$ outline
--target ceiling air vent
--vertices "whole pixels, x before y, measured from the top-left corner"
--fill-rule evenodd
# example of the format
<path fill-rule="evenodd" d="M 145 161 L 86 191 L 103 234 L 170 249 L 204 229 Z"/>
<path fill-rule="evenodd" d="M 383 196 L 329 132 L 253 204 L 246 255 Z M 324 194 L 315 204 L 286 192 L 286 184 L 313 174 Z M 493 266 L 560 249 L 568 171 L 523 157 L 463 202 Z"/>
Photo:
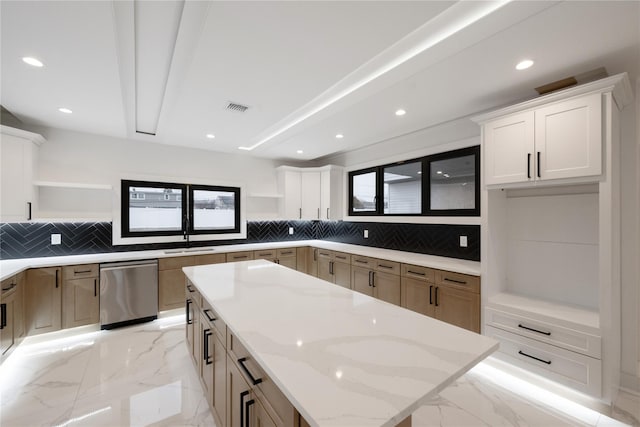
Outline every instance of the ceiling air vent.
<path fill-rule="evenodd" d="M 232 102 L 229 102 L 226 108 L 229 110 L 243 113 L 247 111 L 249 107 L 244 105 Z"/>

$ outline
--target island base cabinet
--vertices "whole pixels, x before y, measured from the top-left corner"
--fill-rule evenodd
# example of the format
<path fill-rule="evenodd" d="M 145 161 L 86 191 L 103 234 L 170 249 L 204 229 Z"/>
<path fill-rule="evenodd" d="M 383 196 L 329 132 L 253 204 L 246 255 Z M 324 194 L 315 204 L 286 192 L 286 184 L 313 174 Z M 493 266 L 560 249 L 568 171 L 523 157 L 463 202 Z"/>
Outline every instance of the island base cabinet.
<path fill-rule="evenodd" d="M 251 389 L 232 359 L 228 356 L 227 360 L 226 379 L 227 398 L 226 417 L 226 426 L 231 427 L 245 427 L 245 410 L 247 403 L 251 398 Z"/>
<path fill-rule="evenodd" d="M 31 269 L 27 271 L 25 300 L 27 325 L 27 335 L 32 335 L 60 330 L 62 326 L 62 315 L 61 311 L 62 303 L 62 277 L 60 267 Z"/>
<path fill-rule="evenodd" d="M 0 325 L 0 356 L 1 356 L 8 352 L 15 342 L 14 329 L 14 302 L 15 292 L 14 292 L 8 296 L 3 296 L 0 302 L 0 312 L 1 316 Z"/>

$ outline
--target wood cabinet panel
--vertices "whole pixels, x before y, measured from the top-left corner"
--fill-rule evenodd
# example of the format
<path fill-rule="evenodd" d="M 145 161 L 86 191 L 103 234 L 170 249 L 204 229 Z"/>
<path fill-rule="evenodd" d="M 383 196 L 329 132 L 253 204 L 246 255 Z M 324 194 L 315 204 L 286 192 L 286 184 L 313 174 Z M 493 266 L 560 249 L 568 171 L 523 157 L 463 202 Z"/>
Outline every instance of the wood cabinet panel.
<path fill-rule="evenodd" d="M 401 301 L 401 295 L 400 276 L 392 274 L 379 272 L 373 272 L 372 275 L 374 292 L 374 296 L 379 299 L 393 304 L 400 305 Z"/>
<path fill-rule="evenodd" d="M 216 254 L 197 255 L 195 256 L 194 265 L 200 265 L 215 264 L 222 263 L 226 262 L 226 253 L 214 253 Z"/>
<path fill-rule="evenodd" d="M 63 286 L 63 300 L 62 304 L 63 324 L 63 328 L 69 328 L 91 324 L 98 323 L 100 319 L 99 306 L 99 292 L 98 277 L 89 278 L 69 279 L 64 281 Z"/>
<path fill-rule="evenodd" d="M 159 311 L 174 309 L 183 307 L 185 302 L 184 297 L 184 293 L 185 275 L 181 269 L 171 269 L 167 270 L 162 270 L 158 272 L 158 300 Z"/>
<path fill-rule="evenodd" d="M 460 290 L 452 287 L 444 286 L 437 286 L 435 289 L 435 312 L 438 319 L 457 326 L 479 333 L 480 331 L 480 298 L 479 294 Z"/>
<path fill-rule="evenodd" d="M 351 287 L 351 268 L 350 264 L 346 263 L 338 262 L 333 262 L 333 271 L 334 283 L 343 287 L 350 289 Z"/>
<path fill-rule="evenodd" d="M 3 319 L 2 326 L 0 330 L 0 356 L 1 356 L 8 352 L 15 343 L 14 328 L 14 302 L 15 292 L 12 292 L 7 295 L 3 295 L 0 301 L 0 311 L 2 314 Z"/>
<path fill-rule="evenodd" d="M 26 323 L 27 335 L 31 335 L 60 330 L 62 326 L 62 272 L 60 267 L 31 269 L 27 271 L 25 294 L 26 316 Z"/>
<path fill-rule="evenodd" d="M 268 249 L 266 250 L 254 251 L 254 259 L 260 259 L 273 260 L 277 257 L 275 249 Z"/>
<path fill-rule="evenodd" d="M 16 342 L 20 341 L 26 335 L 25 322 L 25 314 L 24 301 L 26 281 L 26 272 L 20 272 L 16 277 L 16 285 L 17 285 L 14 298 L 14 338 Z"/>
<path fill-rule="evenodd" d="M 244 416 L 245 402 L 250 399 L 250 393 L 251 389 L 245 380 L 242 374 L 229 355 L 227 357 L 226 381 L 227 395 L 226 418 L 226 426 L 231 427 L 239 427 L 244 426 Z"/>
<path fill-rule="evenodd" d="M 351 283 L 352 289 L 354 290 L 370 296 L 373 296 L 374 289 L 371 285 L 371 278 L 372 270 L 366 267 L 352 266 L 351 269 L 352 278 Z"/>
<path fill-rule="evenodd" d="M 431 317 L 435 317 L 435 307 L 433 304 L 432 296 L 434 284 L 426 281 L 408 277 L 401 277 L 401 292 L 402 306 L 408 309 Z"/>
<path fill-rule="evenodd" d="M 195 265 L 195 256 L 184 256 L 182 257 L 159 258 L 158 263 L 158 269 L 159 271 L 175 269 L 180 269 L 183 267 L 191 266 Z"/>
<path fill-rule="evenodd" d="M 254 253 L 251 251 L 245 251 L 243 252 L 238 252 L 228 253 L 226 256 L 226 261 L 229 262 L 242 261 L 253 260 L 254 258 Z"/>
<path fill-rule="evenodd" d="M 74 279 L 99 277 L 99 264 L 82 264 L 84 265 L 67 266 L 63 267 L 63 280 Z"/>
<path fill-rule="evenodd" d="M 332 263 L 331 259 L 327 257 L 321 256 L 321 252 L 318 252 L 318 259 L 317 263 L 318 269 L 318 273 L 317 277 L 323 280 L 333 283 L 334 281 L 332 273 Z"/>

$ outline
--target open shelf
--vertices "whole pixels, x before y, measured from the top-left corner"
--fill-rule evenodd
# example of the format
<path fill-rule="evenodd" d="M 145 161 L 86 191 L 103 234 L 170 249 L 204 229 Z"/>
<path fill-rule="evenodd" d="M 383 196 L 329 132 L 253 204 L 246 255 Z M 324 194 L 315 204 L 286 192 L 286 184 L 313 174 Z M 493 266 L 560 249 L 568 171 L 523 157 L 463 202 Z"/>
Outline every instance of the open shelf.
<path fill-rule="evenodd" d="M 111 190 L 113 189 L 112 185 L 106 184 L 77 183 L 60 182 L 46 181 L 35 181 L 33 185 L 40 187 L 66 188 L 69 189 L 82 189 L 105 190 Z"/>

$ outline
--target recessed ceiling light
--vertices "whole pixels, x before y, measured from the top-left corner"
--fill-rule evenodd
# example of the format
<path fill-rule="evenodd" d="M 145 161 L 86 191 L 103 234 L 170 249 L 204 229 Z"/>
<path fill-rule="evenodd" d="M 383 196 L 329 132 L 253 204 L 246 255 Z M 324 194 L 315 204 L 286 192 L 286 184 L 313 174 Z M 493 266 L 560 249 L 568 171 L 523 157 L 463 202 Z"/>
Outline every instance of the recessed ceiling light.
<path fill-rule="evenodd" d="M 297 154 L 303 154 L 303 150 L 297 150 Z"/>
<path fill-rule="evenodd" d="M 208 134 L 205 136 L 209 139 L 214 139 L 215 137 L 215 135 L 213 134 Z"/>
<path fill-rule="evenodd" d="M 417 173 L 418 175 L 422 174 L 422 171 L 418 171 Z"/>
<path fill-rule="evenodd" d="M 395 113 L 396 116 L 402 116 L 406 114 L 406 111 L 402 109 L 398 109 Z"/>
<path fill-rule="evenodd" d="M 42 62 L 35 58 L 31 57 L 23 57 L 22 60 L 29 65 L 36 67 L 43 67 L 44 64 Z"/>
<path fill-rule="evenodd" d="M 524 70 L 530 68 L 534 63 L 535 62 L 529 59 L 525 59 L 518 63 L 515 68 L 518 70 Z"/>
<path fill-rule="evenodd" d="M 72 112 L 73 111 L 67 108 L 62 107 L 58 109 L 61 112 L 67 114 L 71 114 Z"/>
<path fill-rule="evenodd" d="M 341 139 L 345 136 L 342 134 L 336 134 L 335 138 L 340 139 Z"/>
<path fill-rule="evenodd" d="M 450 175 L 445 173 L 443 176 L 449 178 L 450 176 Z"/>
<path fill-rule="evenodd" d="M 435 172 L 438 174 L 442 174 L 444 172 L 440 171 Z"/>

